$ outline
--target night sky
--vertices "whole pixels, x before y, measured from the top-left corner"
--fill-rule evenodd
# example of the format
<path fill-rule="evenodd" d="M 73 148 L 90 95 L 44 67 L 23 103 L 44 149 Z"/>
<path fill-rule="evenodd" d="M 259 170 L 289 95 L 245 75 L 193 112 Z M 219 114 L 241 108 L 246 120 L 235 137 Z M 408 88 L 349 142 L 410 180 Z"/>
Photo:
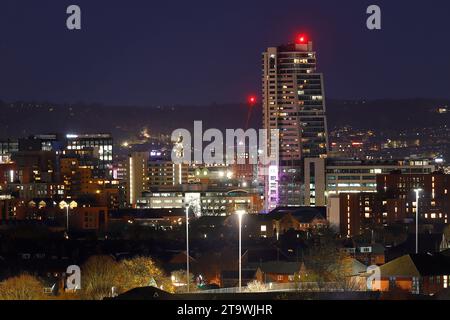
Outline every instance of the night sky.
<path fill-rule="evenodd" d="M 325 90 L 328 98 L 450 98 L 450 0 L 411 1 L 317 0 L 200 1 L 100 0 L 0 0 L 0 100 L 43 100 L 57 102 L 96 102 L 113 105 L 153 105 L 225 103 L 243 101 L 249 92 L 260 93 L 261 79 L 261 53 L 267 47 L 290 42 L 298 32 L 306 32 L 313 39 L 318 56 L 319 68 L 325 75 Z M 82 31 L 70 31 L 66 29 L 66 6 L 77 3 L 82 9 Z M 369 31 L 366 27 L 366 9 L 369 4 L 379 4 L 382 9 L 382 31 Z"/>

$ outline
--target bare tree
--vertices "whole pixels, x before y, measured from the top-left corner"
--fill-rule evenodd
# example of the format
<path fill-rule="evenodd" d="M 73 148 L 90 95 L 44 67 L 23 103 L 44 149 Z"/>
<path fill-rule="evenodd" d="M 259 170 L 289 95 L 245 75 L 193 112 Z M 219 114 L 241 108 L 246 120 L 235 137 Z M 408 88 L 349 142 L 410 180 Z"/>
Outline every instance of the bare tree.
<path fill-rule="evenodd" d="M 27 274 L 23 274 L 18 276 L 10 278 L 0 283 L 0 300 L 38 300 L 45 299 L 44 290 L 42 283 L 35 277 Z"/>
<path fill-rule="evenodd" d="M 257 280 L 253 280 L 247 284 L 247 287 L 245 288 L 245 292 L 267 292 L 268 290 L 268 289 L 267 285 Z"/>
<path fill-rule="evenodd" d="M 353 260 L 350 255 L 341 249 L 338 243 L 331 233 L 325 232 L 316 239 L 315 243 L 310 249 L 304 260 L 304 266 L 297 277 L 300 288 L 304 287 L 301 283 L 307 283 L 310 287 L 311 283 L 315 283 L 317 289 L 327 289 L 354 290 L 359 287 L 358 283 L 352 273 L 353 265 Z"/>
<path fill-rule="evenodd" d="M 109 256 L 91 256 L 82 267 L 82 297 L 85 299 L 100 300 L 106 297 L 111 297 L 114 288 L 116 288 L 122 283 L 121 279 L 124 274 L 124 270 L 121 265 Z"/>

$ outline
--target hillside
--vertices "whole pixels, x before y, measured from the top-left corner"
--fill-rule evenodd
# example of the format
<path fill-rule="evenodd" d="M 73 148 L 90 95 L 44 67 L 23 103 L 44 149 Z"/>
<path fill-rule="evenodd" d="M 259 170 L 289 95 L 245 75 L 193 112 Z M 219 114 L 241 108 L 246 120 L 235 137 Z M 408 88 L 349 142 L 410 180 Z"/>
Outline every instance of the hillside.
<path fill-rule="evenodd" d="M 168 133 L 177 128 L 191 128 L 194 120 L 202 120 L 205 128 L 244 128 L 247 115 L 247 107 L 242 104 L 234 104 L 201 106 L 141 107 L 113 107 L 98 105 L 79 104 L 70 106 L 47 103 L 23 102 L 8 103 L 0 102 L 0 138 L 24 136 L 34 133 L 63 132 L 110 132 L 118 137 L 127 136 L 146 127 L 152 132 L 163 133 Z M 441 114 L 436 111 L 439 106 L 450 105 L 450 101 L 423 99 L 415 100 L 391 100 L 357 101 L 328 100 L 327 108 L 329 128 L 345 125 L 349 125 L 359 128 L 364 128 L 390 130 L 409 129 L 417 127 L 430 127 L 449 124 L 450 113 Z M 249 127 L 260 128 L 261 120 L 261 107 L 257 105 L 253 111 Z"/>

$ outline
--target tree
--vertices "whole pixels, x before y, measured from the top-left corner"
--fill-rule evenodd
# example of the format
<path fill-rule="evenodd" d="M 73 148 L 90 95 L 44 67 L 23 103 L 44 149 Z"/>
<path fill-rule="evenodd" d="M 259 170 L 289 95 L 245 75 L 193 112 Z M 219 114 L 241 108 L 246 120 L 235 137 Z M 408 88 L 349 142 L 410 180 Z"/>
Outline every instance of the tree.
<path fill-rule="evenodd" d="M 253 280 L 247 284 L 247 286 L 244 291 L 247 292 L 267 292 L 268 290 L 268 289 L 267 285 L 257 280 Z"/>
<path fill-rule="evenodd" d="M 122 278 L 123 283 L 121 284 L 122 289 L 127 290 L 138 287 L 153 286 L 168 292 L 174 292 L 174 288 L 170 279 L 167 277 L 162 269 L 158 267 L 152 259 L 147 257 L 136 257 L 131 259 L 126 259 L 121 261 L 121 268 L 125 272 Z"/>
<path fill-rule="evenodd" d="M 349 254 L 340 249 L 340 247 L 333 234 L 325 230 L 322 234 L 318 235 L 316 239 L 312 240 L 316 243 L 311 246 L 307 255 L 305 258 L 304 265 L 298 277 L 298 282 L 315 283 L 319 289 L 323 288 L 328 285 L 333 284 L 334 287 L 345 290 L 349 290 L 355 287 L 354 279 L 351 277 L 352 273 L 352 263 L 353 261 Z"/>
<path fill-rule="evenodd" d="M 340 255 L 338 250 L 334 245 L 326 244 L 315 247 L 308 255 L 305 259 L 305 263 L 309 271 L 308 279 L 316 282 L 319 288 L 323 286 L 326 282 L 332 282 L 335 274 L 334 274 L 339 263 Z"/>
<path fill-rule="evenodd" d="M 334 281 L 336 284 L 336 288 L 341 290 L 348 291 L 352 291 L 359 290 L 366 287 L 366 283 L 364 282 L 362 283 L 354 273 L 353 267 L 354 259 L 345 253 L 341 253 L 337 264 L 335 269 L 333 273 Z"/>
<path fill-rule="evenodd" d="M 81 291 L 82 297 L 86 299 L 99 300 L 112 295 L 113 287 L 117 288 L 119 292 L 122 289 L 117 287 L 122 283 L 121 279 L 124 275 L 124 271 L 121 265 L 109 256 L 93 256 L 82 266 L 81 279 Z"/>
<path fill-rule="evenodd" d="M 407 230 L 403 225 L 399 224 L 393 224 L 389 226 L 384 228 L 382 232 L 383 237 L 382 239 L 383 243 L 390 243 L 394 245 L 394 246 L 401 243 L 405 242 L 407 240 L 408 234 Z"/>
<path fill-rule="evenodd" d="M 10 278 L 0 283 L 0 300 L 40 300 L 45 298 L 43 284 L 35 277 L 27 274 L 23 274 L 18 276 Z"/>
<path fill-rule="evenodd" d="M 300 291 L 304 291 L 315 290 L 319 285 L 320 280 L 321 282 L 321 276 L 315 272 L 316 271 L 306 269 L 305 265 L 303 263 L 300 272 L 294 276 L 295 285 L 296 289 Z"/>
<path fill-rule="evenodd" d="M 163 270 L 158 267 L 151 258 L 143 257 L 138 257 L 131 259 L 125 259 L 119 262 L 108 256 L 93 256 L 82 266 L 82 297 L 86 299 L 91 299 L 98 300 L 112 296 L 113 292 L 119 294 L 137 287 L 154 286 L 166 291 L 171 292 L 175 291 L 169 278 L 165 276 Z"/>
<path fill-rule="evenodd" d="M 238 259 L 237 249 L 235 249 L 231 246 L 225 245 L 220 251 L 215 247 L 214 249 L 203 252 L 200 257 L 197 258 L 196 269 L 197 273 L 202 275 L 204 280 L 208 283 L 213 283 L 219 285 L 221 284 L 221 274 L 222 270 L 232 270 L 236 268 Z"/>

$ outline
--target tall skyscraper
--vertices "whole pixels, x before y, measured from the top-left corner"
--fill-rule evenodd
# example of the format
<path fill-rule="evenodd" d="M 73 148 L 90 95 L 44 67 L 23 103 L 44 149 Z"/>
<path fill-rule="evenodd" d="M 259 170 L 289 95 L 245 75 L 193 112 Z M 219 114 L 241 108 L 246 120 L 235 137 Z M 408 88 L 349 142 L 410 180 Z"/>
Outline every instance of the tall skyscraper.
<path fill-rule="evenodd" d="M 128 156 L 127 167 L 127 176 L 126 187 L 127 203 L 131 206 L 135 206 L 138 198 L 142 196 L 142 192 L 148 191 L 148 172 L 149 152 L 134 152 Z"/>
<path fill-rule="evenodd" d="M 304 177 L 303 166 L 305 158 L 327 157 L 328 144 L 325 103 L 323 80 L 323 74 L 316 72 L 316 54 L 313 50 L 312 42 L 304 35 L 299 35 L 294 43 L 268 48 L 263 54 L 263 128 L 268 129 L 279 129 L 279 168 L 271 170 L 277 173 L 277 186 L 276 199 L 269 194 L 273 192 L 274 178 L 269 175 L 266 179 L 266 209 L 269 210 L 277 206 L 296 206 L 304 204 Z"/>

